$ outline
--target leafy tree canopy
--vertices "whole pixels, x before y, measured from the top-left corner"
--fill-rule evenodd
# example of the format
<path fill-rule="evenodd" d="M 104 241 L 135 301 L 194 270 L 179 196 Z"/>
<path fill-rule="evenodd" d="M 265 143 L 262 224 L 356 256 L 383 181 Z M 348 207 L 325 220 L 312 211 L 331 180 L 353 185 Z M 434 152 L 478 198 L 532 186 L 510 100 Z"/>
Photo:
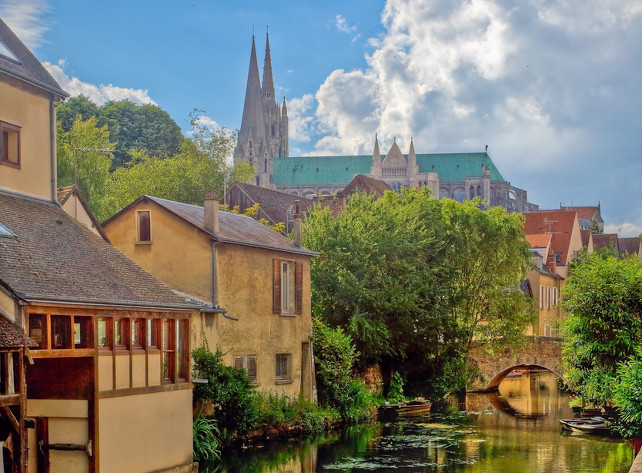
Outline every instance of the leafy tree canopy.
<path fill-rule="evenodd" d="M 365 363 L 380 362 L 395 364 L 409 355 L 445 378 L 453 375 L 441 370 L 445 365 L 462 366 L 473 339 L 491 344 L 516 342 L 532 319 L 528 302 L 518 287 L 530 260 L 529 248 L 523 237 L 521 217 L 497 208 L 482 212 L 477 201 L 462 203 L 431 198 L 427 189 L 414 189 L 397 194 L 390 192 L 377 201 L 373 196 L 354 194 L 344 210 L 334 216 L 328 207 L 317 206 L 305 220 L 304 246 L 322 253 L 312 264 L 313 314 L 330 325 L 342 327 L 355 343 Z"/>
<path fill-rule="evenodd" d="M 568 315 L 562 326 L 564 339 L 563 350 L 564 373 L 568 384 L 582 393 L 587 400 L 601 404 L 612 400 L 612 391 L 618 364 L 625 361 L 635 353 L 635 348 L 642 340 L 642 264 L 634 258 L 621 259 L 616 257 L 585 254 L 574 262 L 568 281 L 563 293 L 562 306 Z"/>

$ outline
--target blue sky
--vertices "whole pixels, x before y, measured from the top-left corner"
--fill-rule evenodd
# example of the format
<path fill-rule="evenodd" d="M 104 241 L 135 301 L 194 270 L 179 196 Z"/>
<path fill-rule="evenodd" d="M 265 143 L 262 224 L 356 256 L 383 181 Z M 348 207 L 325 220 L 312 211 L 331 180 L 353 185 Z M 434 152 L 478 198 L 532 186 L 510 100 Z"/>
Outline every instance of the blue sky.
<path fill-rule="evenodd" d="M 395 137 L 405 153 L 412 136 L 418 153 L 483 151 L 485 144 L 504 178 L 528 192 L 529 200 L 543 208 L 601 203 L 608 230 L 627 236 L 642 233 L 642 112 L 642 0 L 526 0 L 516 3 L 509 0 L 456 0 L 248 1 L 223 2 L 188 0 L 82 2 L 67 0 L 0 0 L 0 14 L 70 94 L 86 94 L 95 101 L 125 99 L 154 103 L 166 110 L 184 129 L 189 111 L 202 108 L 211 122 L 234 130 L 240 126 L 252 33 L 254 28 L 261 70 L 267 24 L 269 28 L 276 94 L 287 98 L 290 121 L 290 155 L 371 154 L 375 132 L 385 153 Z"/>

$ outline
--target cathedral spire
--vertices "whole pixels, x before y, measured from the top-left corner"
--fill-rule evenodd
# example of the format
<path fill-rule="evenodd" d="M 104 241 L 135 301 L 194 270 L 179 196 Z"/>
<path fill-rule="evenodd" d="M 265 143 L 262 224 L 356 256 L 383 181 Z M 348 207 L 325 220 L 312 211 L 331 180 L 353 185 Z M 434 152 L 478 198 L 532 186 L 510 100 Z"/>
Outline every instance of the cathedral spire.
<path fill-rule="evenodd" d="M 283 97 L 282 110 L 282 117 L 287 117 L 287 108 L 285 96 Z"/>
<path fill-rule="evenodd" d="M 246 143 L 248 138 L 252 135 L 255 139 L 259 139 L 265 135 L 265 124 L 263 114 L 263 105 L 261 93 L 261 85 L 259 79 L 259 74 L 254 35 L 252 41 L 251 52 L 247 83 L 241 126 L 238 139 L 240 143 Z M 234 155 L 241 152 L 237 144 L 237 150 Z"/>
<path fill-rule="evenodd" d="M 272 70 L 270 49 L 269 40 L 269 31 L 266 35 L 266 44 L 265 53 L 263 74 L 262 89 L 263 97 L 269 99 L 275 99 L 275 92 L 273 80 L 273 75 Z"/>

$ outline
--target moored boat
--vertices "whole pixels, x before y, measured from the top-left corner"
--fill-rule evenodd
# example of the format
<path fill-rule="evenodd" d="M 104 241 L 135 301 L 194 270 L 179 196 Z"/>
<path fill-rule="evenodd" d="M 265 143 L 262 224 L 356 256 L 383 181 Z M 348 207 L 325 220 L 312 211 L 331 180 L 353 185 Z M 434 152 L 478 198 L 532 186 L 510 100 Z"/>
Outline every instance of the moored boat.
<path fill-rule="evenodd" d="M 431 402 L 420 398 L 418 399 L 392 404 L 385 404 L 379 407 L 379 419 L 383 421 L 389 421 L 394 420 L 401 415 L 414 415 L 430 413 Z"/>
<path fill-rule="evenodd" d="M 608 434 L 610 430 L 608 422 L 602 417 L 596 416 L 589 418 L 583 418 L 561 419 L 559 421 L 563 430 L 590 434 L 601 435 Z"/>

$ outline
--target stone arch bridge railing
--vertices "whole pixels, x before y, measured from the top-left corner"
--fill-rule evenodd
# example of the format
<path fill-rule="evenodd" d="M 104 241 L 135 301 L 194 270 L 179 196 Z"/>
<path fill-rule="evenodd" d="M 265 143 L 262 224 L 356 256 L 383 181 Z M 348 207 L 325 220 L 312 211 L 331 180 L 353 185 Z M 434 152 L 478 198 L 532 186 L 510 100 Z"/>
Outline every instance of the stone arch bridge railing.
<path fill-rule="evenodd" d="M 562 373 L 561 364 L 561 339 L 548 337 L 530 337 L 527 343 L 521 348 L 512 348 L 490 354 L 486 352 L 483 346 L 474 346 L 470 353 L 469 361 L 479 369 L 482 379 L 477 381 L 471 390 L 476 391 L 487 391 L 496 389 L 503 378 L 514 369 L 544 368 L 561 377 Z"/>

